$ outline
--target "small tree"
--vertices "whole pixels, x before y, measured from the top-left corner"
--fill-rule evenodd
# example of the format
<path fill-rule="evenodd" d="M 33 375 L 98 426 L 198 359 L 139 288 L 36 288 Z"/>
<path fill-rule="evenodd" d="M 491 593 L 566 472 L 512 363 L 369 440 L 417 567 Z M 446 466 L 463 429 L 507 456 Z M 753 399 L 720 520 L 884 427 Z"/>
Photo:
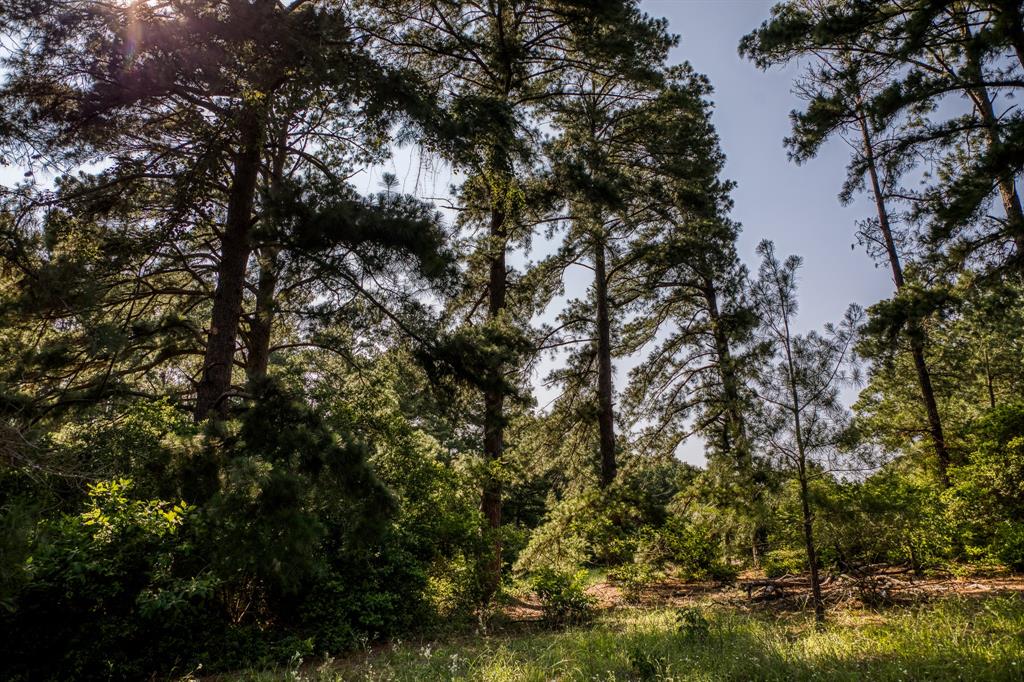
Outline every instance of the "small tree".
<path fill-rule="evenodd" d="M 839 388 L 851 378 L 845 370 L 852 353 L 856 330 L 863 316 L 861 309 L 853 304 L 849 307 L 840 326 L 826 325 L 824 333 L 795 334 L 791 326 L 797 312 L 796 274 L 802 260 L 794 255 L 781 262 L 776 258 L 773 244 L 767 240 L 760 243 L 758 251 L 762 258 L 757 281 L 753 285 L 752 297 L 760 319 L 758 334 L 762 342 L 770 348 L 769 359 L 756 374 L 755 389 L 761 404 L 753 416 L 751 430 L 762 452 L 780 468 L 796 478 L 799 485 L 802 524 L 809 568 L 816 622 L 824 623 L 824 611 L 813 530 L 814 517 L 809 496 L 809 482 L 814 476 L 823 475 L 833 467 L 849 414 L 839 399 Z"/>

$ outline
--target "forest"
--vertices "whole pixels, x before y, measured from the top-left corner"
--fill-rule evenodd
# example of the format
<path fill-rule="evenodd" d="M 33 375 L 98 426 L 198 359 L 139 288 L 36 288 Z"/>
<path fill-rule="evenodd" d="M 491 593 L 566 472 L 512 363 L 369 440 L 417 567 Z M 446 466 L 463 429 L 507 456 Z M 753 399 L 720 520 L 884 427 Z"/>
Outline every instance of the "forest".
<path fill-rule="evenodd" d="M 800 103 L 778 152 L 795 165 L 821 163 L 824 150 L 843 150 L 845 177 L 827 201 L 866 210 L 853 222 L 801 231 L 804 244 L 831 232 L 850 242 L 889 294 L 853 303 L 828 325 L 807 327 L 800 316 L 803 258 L 776 247 L 763 224 L 739 224 L 714 113 L 714 83 L 674 52 L 698 26 L 670 26 L 662 4 L 637 0 L 4 0 L 0 5 L 0 550 L 0 680 L 1024 680 L 1024 110 L 1024 4 L 1018 0 L 781 0 L 729 45 L 757 79 L 783 68 Z M 437 193 L 387 170 L 403 158 L 412 173 L 444 178 Z M 758 241 L 755 260 L 741 258 L 740 236 Z"/>

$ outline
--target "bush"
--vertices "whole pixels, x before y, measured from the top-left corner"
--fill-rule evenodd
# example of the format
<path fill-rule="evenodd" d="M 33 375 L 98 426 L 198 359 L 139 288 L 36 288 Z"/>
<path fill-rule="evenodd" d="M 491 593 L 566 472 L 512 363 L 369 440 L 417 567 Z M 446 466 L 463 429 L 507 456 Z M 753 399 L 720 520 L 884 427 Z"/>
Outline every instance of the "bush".
<path fill-rule="evenodd" d="M 92 486 L 83 502 L 66 503 L 72 511 L 32 524 L 28 556 L 5 582 L 0 622 L 0 651 L 6 677 L 26 679 L 137 679 L 190 670 L 201 662 L 205 672 L 278 663 L 297 655 L 336 653 L 368 640 L 390 636 L 432 621 L 427 577 L 445 546 L 459 549 L 476 518 L 471 513 L 460 523 L 461 510 L 470 504 L 447 494 L 459 484 L 425 455 L 408 479 L 410 501 L 396 518 L 398 500 L 381 484 L 367 458 L 370 448 L 354 438 L 328 429 L 315 411 L 271 384 L 258 388 L 260 397 L 234 419 L 170 444 L 162 440 L 164 411 L 136 411 L 132 439 L 107 439 L 113 449 L 151 447 L 159 452 L 130 455 L 163 472 L 142 486 L 121 477 Z M 163 490 L 180 490 L 185 501 L 153 494 L 157 478 Z M 21 536 L 5 532 L 0 523 L 0 542 L 15 548 Z M 122 461 L 126 453 L 110 452 L 107 461 Z M 428 513 L 436 497 L 442 513 Z M 0 508 L 0 522 L 14 517 Z M 81 439 L 68 439 L 78 453 Z"/>
<path fill-rule="evenodd" d="M 691 580 L 715 579 L 713 575 L 723 575 L 727 569 L 717 558 L 716 544 L 710 532 L 694 524 L 673 518 L 660 528 L 645 528 L 640 535 L 636 554 L 637 562 L 659 566 L 669 562 L 675 565 L 684 578 Z"/>
<path fill-rule="evenodd" d="M 1013 571 L 1024 572 L 1024 523 L 1016 523 L 1008 522 L 1001 525 L 995 536 L 993 546 L 994 552 L 1001 562 Z"/>
<path fill-rule="evenodd" d="M 631 604 L 637 604 L 641 602 L 643 593 L 658 577 L 658 572 L 652 565 L 640 563 L 623 564 L 608 573 L 609 579 L 619 586 L 625 601 Z"/>
<path fill-rule="evenodd" d="M 588 622 L 593 616 L 594 598 L 586 593 L 587 572 L 583 570 L 573 572 L 564 572 L 551 569 L 541 569 L 532 576 L 531 586 L 541 603 L 544 621 L 550 625 L 573 625 Z"/>
<path fill-rule="evenodd" d="M 711 624 L 699 607 L 680 607 L 675 614 L 675 620 L 677 632 L 685 637 L 703 640 L 707 638 L 710 633 L 711 628 Z"/>
<path fill-rule="evenodd" d="M 803 573 L 806 569 L 806 556 L 803 551 L 794 549 L 779 549 L 767 553 L 764 558 L 762 564 L 765 573 L 768 578 L 777 578 L 786 575 Z"/>
<path fill-rule="evenodd" d="M 730 585 L 735 582 L 739 574 L 739 568 L 733 564 L 722 561 L 715 561 L 707 570 L 707 579 L 723 585 Z"/>
<path fill-rule="evenodd" d="M 16 609 L 0 622 L 6 635 L 0 651 L 13 679 L 128 679 L 145 677 L 155 664 L 165 669 L 188 663 L 211 633 L 203 613 L 218 583 L 211 575 L 190 571 L 195 547 L 188 523 L 196 510 L 183 503 L 132 499 L 132 482 L 120 479 L 90 486 L 85 511 L 46 522 L 39 530 L 45 539 L 28 563 L 29 582 L 16 598 Z"/>

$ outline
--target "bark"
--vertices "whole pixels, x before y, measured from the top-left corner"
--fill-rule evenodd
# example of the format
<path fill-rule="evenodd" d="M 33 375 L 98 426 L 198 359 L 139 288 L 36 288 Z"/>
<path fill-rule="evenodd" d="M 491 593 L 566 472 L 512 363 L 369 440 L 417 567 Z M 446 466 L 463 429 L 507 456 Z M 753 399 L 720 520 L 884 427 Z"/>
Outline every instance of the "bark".
<path fill-rule="evenodd" d="M 715 283 L 706 278 L 702 290 L 712 324 L 712 330 L 718 362 L 718 369 L 723 391 L 726 424 L 723 433 L 723 452 L 733 452 L 738 471 L 746 477 L 754 504 L 760 500 L 762 492 L 754 476 L 753 462 L 740 400 L 739 382 L 732 357 L 728 336 L 722 324 Z M 751 558 L 756 567 L 768 549 L 768 530 L 755 512 L 751 543 Z"/>
<path fill-rule="evenodd" d="M 949 486 L 948 471 L 950 458 L 944 437 L 944 432 L 931 379 L 931 374 L 925 358 L 924 331 L 916 318 L 908 322 L 908 336 L 922 401 L 925 407 L 930 435 L 938 466 L 939 479 L 944 488 Z M 865 116 L 861 115 L 859 121 L 863 142 L 865 158 L 879 223 L 895 287 L 898 293 L 905 287 L 905 281 L 901 260 L 893 235 L 889 215 L 878 174 L 872 139 Z"/>
<path fill-rule="evenodd" d="M 813 516 L 810 509 L 808 485 L 804 457 L 802 453 L 799 471 L 799 479 L 801 494 L 801 502 L 804 537 L 810 572 L 812 595 L 816 622 L 819 626 L 824 623 L 825 618 L 824 607 L 821 591 L 820 577 L 817 564 L 816 549 L 813 531 Z"/>
<path fill-rule="evenodd" d="M 234 158 L 232 183 L 228 200 L 227 214 L 221 240 L 220 259 L 217 272 L 217 281 L 201 378 L 198 384 L 194 418 L 199 421 L 211 415 L 225 416 L 227 407 L 226 399 L 230 388 L 239 324 L 242 314 L 243 295 L 247 264 L 251 251 L 250 240 L 253 222 L 253 212 L 262 151 L 262 129 L 255 111 L 245 111 L 239 122 L 241 138 Z"/>
<path fill-rule="evenodd" d="M 606 262 L 606 249 L 603 238 L 599 236 L 595 241 L 595 282 L 598 372 L 598 418 L 600 437 L 600 457 L 601 461 L 600 476 L 601 487 L 607 487 L 614 481 L 617 471 L 615 448 L 611 339 Z"/>
<path fill-rule="evenodd" d="M 994 386 L 994 378 L 992 372 L 990 359 L 987 346 L 986 347 L 984 353 L 986 385 L 990 408 L 994 410 L 997 404 Z"/>
<path fill-rule="evenodd" d="M 257 381 L 266 377 L 268 369 L 271 339 L 275 320 L 276 296 L 280 274 L 279 247 L 270 244 L 259 247 L 257 258 L 259 269 L 254 313 L 249 317 L 248 354 L 246 360 L 246 372 L 249 381 Z M 281 189 L 287 157 L 288 125 L 282 125 L 276 136 L 276 143 L 270 175 L 269 186 L 271 195 L 276 195 Z"/>
<path fill-rule="evenodd" d="M 500 585 L 502 544 L 499 531 L 502 517 L 502 482 L 494 476 L 490 469 L 493 464 L 501 460 L 504 448 L 504 409 L 505 391 L 503 385 L 503 366 L 493 368 L 494 376 L 490 377 L 489 385 L 484 392 L 484 454 L 488 470 L 485 476 L 482 495 L 481 508 L 493 543 L 483 579 L 483 599 L 486 604 L 497 591 Z M 489 248 L 493 251 L 489 266 L 488 316 L 492 320 L 499 318 L 505 309 L 507 281 L 505 213 L 500 209 L 492 209 L 490 224 L 490 243 Z"/>
<path fill-rule="evenodd" d="M 1019 0 L 1002 0 L 995 3 L 996 11 L 1002 20 L 1003 25 L 1020 65 L 1024 67 L 1024 17 Z"/>
<path fill-rule="evenodd" d="M 711 320 L 716 353 L 718 357 L 718 371 L 722 383 L 725 405 L 726 428 L 723 438 L 724 452 L 734 451 L 738 465 L 743 469 L 749 470 L 751 465 L 749 448 L 747 443 L 740 399 L 739 383 L 737 379 L 727 334 L 721 323 L 721 315 L 717 299 L 717 289 L 713 281 L 706 279 L 702 290 Z"/>
<path fill-rule="evenodd" d="M 256 381 L 265 378 L 267 374 L 271 341 L 275 312 L 275 297 L 279 276 L 278 249 L 274 247 L 262 247 L 258 255 L 259 275 L 254 312 L 249 322 L 248 349 L 246 368 L 247 376 L 250 381 Z"/>

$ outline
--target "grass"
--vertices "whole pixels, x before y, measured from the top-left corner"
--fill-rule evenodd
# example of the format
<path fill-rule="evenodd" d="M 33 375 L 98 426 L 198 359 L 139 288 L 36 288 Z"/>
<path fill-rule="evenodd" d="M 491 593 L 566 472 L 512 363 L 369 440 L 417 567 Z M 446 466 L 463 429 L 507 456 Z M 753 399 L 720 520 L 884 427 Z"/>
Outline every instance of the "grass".
<path fill-rule="evenodd" d="M 818 631 L 805 615 L 790 615 L 778 618 L 710 605 L 684 609 L 620 609 L 607 614 L 588 627 L 559 631 L 536 631 L 517 634 L 439 642 L 395 643 L 384 649 L 310 667 L 242 674 L 238 682 L 298 679 L 325 682 L 348 680 L 412 681 L 437 680 L 532 681 L 587 680 L 1024 680 L 1024 600 L 1016 596 L 981 599 L 948 599 L 926 605 L 883 611 L 852 610 L 835 613 L 824 631 Z"/>

